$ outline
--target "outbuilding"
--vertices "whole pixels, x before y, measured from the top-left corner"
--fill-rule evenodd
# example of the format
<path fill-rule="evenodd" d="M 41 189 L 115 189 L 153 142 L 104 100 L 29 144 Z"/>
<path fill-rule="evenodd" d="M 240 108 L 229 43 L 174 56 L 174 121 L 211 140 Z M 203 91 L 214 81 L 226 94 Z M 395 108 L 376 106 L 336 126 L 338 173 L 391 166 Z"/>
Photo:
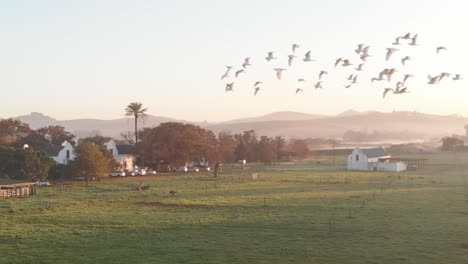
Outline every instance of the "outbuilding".
<path fill-rule="evenodd" d="M 26 197 L 37 194 L 36 193 L 36 188 L 32 182 L 26 182 L 17 180 L 7 179 L 0 179 L 0 198 L 19 197 Z"/>
<path fill-rule="evenodd" d="M 352 153 L 348 156 L 347 165 L 347 170 L 372 171 L 404 171 L 407 169 L 406 163 L 398 161 L 392 161 L 391 156 L 384 148 L 380 147 L 378 148 L 367 148 L 363 149 L 359 148 L 354 149 Z"/>

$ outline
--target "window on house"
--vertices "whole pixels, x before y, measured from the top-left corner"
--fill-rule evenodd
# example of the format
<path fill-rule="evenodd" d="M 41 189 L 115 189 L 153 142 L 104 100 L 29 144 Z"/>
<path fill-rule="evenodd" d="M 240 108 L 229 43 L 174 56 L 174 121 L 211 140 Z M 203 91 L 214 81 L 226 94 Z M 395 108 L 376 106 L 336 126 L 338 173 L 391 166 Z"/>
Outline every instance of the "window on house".
<path fill-rule="evenodd" d="M 70 150 L 66 150 L 66 159 L 70 159 Z"/>
<path fill-rule="evenodd" d="M 360 161 L 359 160 L 359 155 L 356 155 L 356 162 Z"/>

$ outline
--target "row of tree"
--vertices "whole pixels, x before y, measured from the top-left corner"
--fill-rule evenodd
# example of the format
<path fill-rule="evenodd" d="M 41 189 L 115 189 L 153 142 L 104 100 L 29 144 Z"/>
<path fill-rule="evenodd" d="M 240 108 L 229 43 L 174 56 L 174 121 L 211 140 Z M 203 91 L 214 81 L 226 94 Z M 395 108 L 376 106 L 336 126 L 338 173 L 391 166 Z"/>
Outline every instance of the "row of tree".
<path fill-rule="evenodd" d="M 231 163 L 240 160 L 246 160 L 250 162 L 257 162 L 270 163 L 285 159 L 293 158 L 300 159 L 306 157 L 310 151 L 305 140 L 293 140 L 287 143 L 285 139 L 281 137 L 277 137 L 257 136 L 254 130 L 244 132 L 241 134 L 234 134 L 225 131 L 220 133 L 216 136 L 212 131 L 204 129 L 196 125 L 170 122 L 168 123 L 163 123 L 156 127 L 152 128 L 146 128 L 139 133 L 140 137 L 137 146 L 137 152 L 143 159 L 144 163 L 151 166 L 162 162 L 166 164 L 178 165 L 193 161 L 207 161 L 227 163 Z"/>

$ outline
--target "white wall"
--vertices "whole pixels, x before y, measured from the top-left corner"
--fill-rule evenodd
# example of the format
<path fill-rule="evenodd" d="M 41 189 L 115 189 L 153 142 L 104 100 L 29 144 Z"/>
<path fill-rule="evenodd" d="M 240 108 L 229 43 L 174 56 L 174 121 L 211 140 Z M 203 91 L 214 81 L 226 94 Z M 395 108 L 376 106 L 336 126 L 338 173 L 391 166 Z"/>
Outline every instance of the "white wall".
<path fill-rule="evenodd" d="M 115 159 L 117 159 L 119 154 L 118 155 L 118 151 L 115 143 L 112 139 L 111 141 L 104 143 L 104 145 L 110 152 L 111 150 L 111 152 Z"/>
<path fill-rule="evenodd" d="M 62 144 L 63 148 L 64 149 L 60 150 L 60 151 L 56 157 L 51 157 L 59 164 L 68 164 L 69 161 L 74 160 L 76 156 L 73 147 L 69 142 L 66 141 Z M 67 158 L 67 154 L 68 152 L 68 156 Z"/>
<path fill-rule="evenodd" d="M 348 156 L 347 167 L 348 170 L 368 170 L 368 159 L 359 148 L 357 148 Z M 355 158 L 358 157 L 358 159 Z"/>
<path fill-rule="evenodd" d="M 407 167 L 406 163 L 402 162 L 378 162 L 378 170 L 381 171 L 386 171 L 397 172 L 404 171 L 408 168 Z"/>

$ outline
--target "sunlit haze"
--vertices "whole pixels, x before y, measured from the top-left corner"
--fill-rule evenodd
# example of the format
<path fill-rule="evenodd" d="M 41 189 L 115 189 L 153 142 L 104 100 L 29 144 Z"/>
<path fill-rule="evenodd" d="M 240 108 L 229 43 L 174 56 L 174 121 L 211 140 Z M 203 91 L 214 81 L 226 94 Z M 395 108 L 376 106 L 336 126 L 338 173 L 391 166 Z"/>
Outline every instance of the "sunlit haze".
<path fill-rule="evenodd" d="M 427 76 L 447 72 L 468 78 L 466 67 L 468 41 L 462 30 L 468 23 L 468 2 L 460 0 L 438 1 L 373 1 L 369 0 L 349 1 L 334 0 L 326 1 L 214 1 L 1 1 L 0 6 L 0 88 L 2 92 L 0 118 L 40 112 L 59 119 L 90 118 L 110 119 L 123 117 L 125 107 L 129 102 L 141 101 L 150 114 L 194 121 L 219 121 L 280 111 L 294 111 L 318 114 L 336 114 L 347 110 L 412 111 L 439 114 L 459 114 L 468 116 L 466 80 L 455 81 L 449 79 L 436 86 L 427 84 Z M 361 62 L 353 51 L 360 42 L 371 45 L 369 61 L 360 75 L 358 84 L 349 89 L 343 88 L 352 69 L 334 68 L 335 58 L 349 58 L 355 65 Z M 377 76 L 383 68 L 398 68 L 395 81 L 408 72 L 416 76 L 407 83 L 410 94 L 382 97 L 382 90 L 395 82 L 370 83 L 370 79 Z M 404 45 L 389 63 L 385 63 L 386 48 L 391 47 L 395 38 L 408 32 L 419 34 L 419 47 Z M 245 57 L 251 57 L 252 67 L 237 79 L 220 80 L 227 64 L 239 68 Z M 304 63 L 298 59 L 290 69 L 287 65 L 287 55 L 291 53 L 291 43 L 302 44 L 297 54 L 301 58 L 309 49 L 315 62 Z M 320 69 L 331 72 L 324 80 L 322 90 L 313 89 Z M 306 79 L 303 93 L 295 95 L 298 77 Z M 283 80 L 278 81 L 273 70 L 277 67 L 287 68 Z M 262 89 L 257 96 L 253 96 L 254 81 L 263 81 Z M 225 83 L 235 81 L 234 93 L 225 93 Z M 264 59 L 269 51 L 273 51 L 278 59 L 269 63 Z M 406 67 L 401 66 L 400 59 L 407 55 L 413 57 Z M 436 46 L 445 46 L 449 50 L 436 54 Z"/>

